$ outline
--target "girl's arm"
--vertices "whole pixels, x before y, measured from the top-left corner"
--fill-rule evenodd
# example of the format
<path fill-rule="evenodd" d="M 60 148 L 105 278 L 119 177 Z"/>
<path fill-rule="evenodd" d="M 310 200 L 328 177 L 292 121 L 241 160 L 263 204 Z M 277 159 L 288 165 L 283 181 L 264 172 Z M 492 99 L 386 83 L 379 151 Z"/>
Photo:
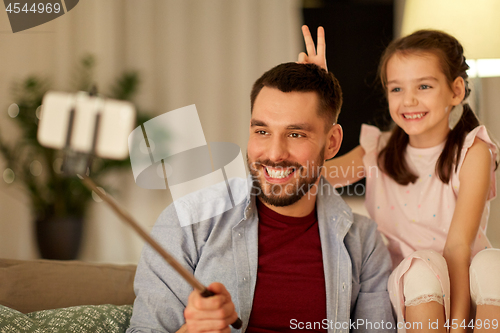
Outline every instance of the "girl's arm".
<path fill-rule="evenodd" d="M 322 175 L 336 188 L 351 184 L 365 177 L 363 158 L 365 151 L 361 146 L 357 146 L 356 148 L 341 156 L 325 162 Z"/>
<path fill-rule="evenodd" d="M 459 176 L 460 188 L 455 209 L 443 254 L 448 266 L 451 286 L 451 319 L 458 323 L 458 330 L 451 329 L 450 332 L 466 332 L 460 325 L 464 319 L 468 325 L 470 299 L 469 284 L 469 269 L 472 246 L 476 237 L 486 202 L 490 186 L 491 160 L 491 154 L 486 143 L 477 138 L 467 152 Z"/>

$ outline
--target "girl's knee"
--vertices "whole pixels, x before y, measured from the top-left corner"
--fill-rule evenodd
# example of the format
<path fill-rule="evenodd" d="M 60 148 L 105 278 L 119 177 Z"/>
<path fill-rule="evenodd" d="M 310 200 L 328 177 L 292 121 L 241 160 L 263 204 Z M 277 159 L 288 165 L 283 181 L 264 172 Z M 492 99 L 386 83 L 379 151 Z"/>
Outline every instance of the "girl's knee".
<path fill-rule="evenodd" d="M 472 271 L 474 268 L 474 270 L 486 273 L 492 269 L 496 270 L 496 269 L 500 268 L 500 249 L 493 249 L 491 248 L 483 250 L 476 254 L 472 261 L 470 266 Z"/>
<path fill-rule="evenodd" d="M 443 304 L 443 293 L 440 281 L 439 280 L 429 266 L 421 259 L 413 259 L 411 266 L 404 275 L 404 288 L 405 306 L 412 306 L 433 301 Z"/>
<path fill-rule="evenodd" d="M 470 290 L 473 303 L 479 305 L 500 305 L 500 281 L 498 277 L 500 276 L 500 249 L 487 249 L 478 253 L 471 262 L 469 273 L 470 273 Z"/>

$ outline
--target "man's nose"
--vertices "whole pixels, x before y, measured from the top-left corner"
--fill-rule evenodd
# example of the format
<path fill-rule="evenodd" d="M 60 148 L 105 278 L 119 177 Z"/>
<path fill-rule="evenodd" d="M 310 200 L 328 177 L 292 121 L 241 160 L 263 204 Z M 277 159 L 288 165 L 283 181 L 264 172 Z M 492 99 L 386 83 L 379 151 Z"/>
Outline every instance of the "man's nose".
<path fill-rule="evenodd" d="M 288 156 L 288 146 L 286 140 L 286 139 L 279 137 L 274 137 L 267 148 L 267 154 L 269 159 L 274 162 L 278 162 L 284 160 L 286 160 Z"/>
<path fill-rule="evenodd" d="M 418 100 L 413 90 L 407 90 L 404 95 L 404 100 L 403 102 L 405 107 L 409 107 L 418 105 Z"/>

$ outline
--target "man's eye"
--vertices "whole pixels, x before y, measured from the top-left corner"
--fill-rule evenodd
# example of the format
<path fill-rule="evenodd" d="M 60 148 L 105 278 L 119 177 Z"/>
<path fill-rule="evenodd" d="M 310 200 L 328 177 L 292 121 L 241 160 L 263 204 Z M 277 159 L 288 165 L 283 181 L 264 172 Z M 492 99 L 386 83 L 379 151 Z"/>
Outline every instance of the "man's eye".
<path fill-rule="evenodd" d="M 290 136 L 294 138 L 299 138 L 303 137 L 303 135 L 299 133 L 291 133 Z"/>
<path fill-rule="evenodd" d="M 263 130 L 259 130 L 255 132 L 258 134 L 264 135 L 268 133 L 267 132 Z"/>

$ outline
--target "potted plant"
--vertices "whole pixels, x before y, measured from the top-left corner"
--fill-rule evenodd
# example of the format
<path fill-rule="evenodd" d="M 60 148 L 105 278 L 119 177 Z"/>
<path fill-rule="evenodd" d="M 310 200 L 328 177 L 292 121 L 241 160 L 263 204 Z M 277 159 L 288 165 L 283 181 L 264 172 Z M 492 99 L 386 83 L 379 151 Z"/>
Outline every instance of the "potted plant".
<path fill-rule="evenodd" d="M 42 110 L 41 106 L 43 96 L 50 88 L 50 81 L 33 75 L 13 85 L 12 93 L 15 103 L 11 104 L 8 111 L 12 121 L 21 131 L 20 139 L 10 145 L 0 134 L 0 153 L 8 166 L 3 173 L 4 180 L 9 184 L 20 183 L 28 192 L 31 199 L 38 244 L 42 258 L 51 259 L 75 259 L 78 253 L 85 211 L 92 198 L 92 193 L 86 189 L 77 177 L 68 177 L 62 173 L 63 153 L 40 145 L 37 140 L 38 123 Z M 139 78 L 137 72 L 125 72 L 117 78 L 106 97 L 131 101 L 139 86 Z M 76 71 L 75 90 L 88 90 L 93 84 L 92 74 L 96 63 L 92 56 L 85 56 Z M 130 160 L 116 161 L 95 158 L 92 163 L 91 174 L 94 179 L 98 179 L 107 172 L 118 169 L 130 168 Z M 143 123 L 149 119 L 143 114 L 137 111 L 137 123 Z"/>

